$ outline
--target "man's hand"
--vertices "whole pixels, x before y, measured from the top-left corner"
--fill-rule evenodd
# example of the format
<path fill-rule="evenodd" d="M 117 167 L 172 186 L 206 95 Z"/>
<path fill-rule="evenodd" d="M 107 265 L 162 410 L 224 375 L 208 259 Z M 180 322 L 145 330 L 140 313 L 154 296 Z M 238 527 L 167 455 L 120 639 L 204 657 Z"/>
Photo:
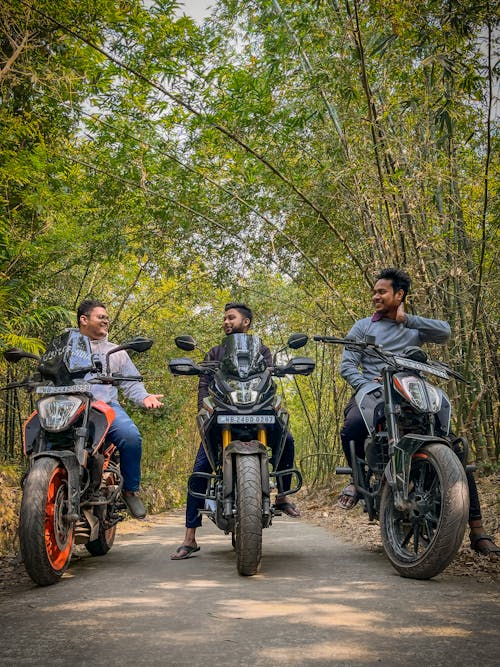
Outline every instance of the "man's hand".
<path fill-rule="evenodd" d="M 164 395 L 158 395 L 150 394 L 144 398 L 143 406 L 148 409 L 153 409 L 162 407 L 163 403 L 159 399 L 163 398 Z"/>
<path fill-rule="evenodd" d="M 405 303 L 401 302 L 398 307 L 396 314 L 396 318 L 395 318 L 397 323 L 401 323 L 405 324 L 407 319 L 407 317 L 404 308 L 404 304 Z"/>

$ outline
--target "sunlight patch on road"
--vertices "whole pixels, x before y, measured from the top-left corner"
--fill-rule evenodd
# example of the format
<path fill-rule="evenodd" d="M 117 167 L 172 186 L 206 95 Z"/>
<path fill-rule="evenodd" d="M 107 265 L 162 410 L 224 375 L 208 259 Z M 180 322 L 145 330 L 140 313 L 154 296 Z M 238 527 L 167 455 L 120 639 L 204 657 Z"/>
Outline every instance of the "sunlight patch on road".
<path fill-rule="evenodd" d="M 307 656 L 308 664 L 314 660 L 331 660 L 331 665 L 336 664 L 340 661 L 348 661 L 347 664 L 352 664 L 353 661 L 358 660 L 369 661 L 369 665 L 376 661 L 377 657 L 373 650 L 359 646 L 359 644 L 350 644 L 343 646 L 338 642 L 326 642 L 322 644 L 316 642 L 313 644 L 294 645 L 293 647 L 273 648 L 267 648 L 259 651 L 259 658 L 268 660 L 269 665 L 285 664 L 290 665 L 296 664 L 300 665 L 304 665 L 304 656 Z"/>
<path fill-rule="evenodd" d="M 410 636 L 422 634 L 424 636 L 455 637 L 468 637 L 475 633 L 462 627 L 438 626 L 432 626 L 406 627 L 398 628 L 392 631 L 401 635 Z"/>
<path fill-rule="evenodd" d="M 184 590 L 188 589 L 192 590 L 201 589 L 225 587 L 228 585 L 224 582 L 219 582 L 212 579 L 202 579 L 194 581 L 182 581 L 176 582 L 170 581 L 166 582 L 162 582 L 156 585 L 155 588 L 166 590 L 175 590 L 179 589 Z"/>
<path fill-rule="evenodd" d="M 309 600 L 299 599 L 290 599 L 286 601 L 229 600 L 220 602 L 217 614 L 222 617 L 250 620 L 278 617 L 286 617 L 290 623 L 308 623 L 313 626 L 328 627 L 348 627 L 361 629 L 384 623 L 386 616 L 382 613 L 371 611 L 361 611 L 352 606 L 332 603 L 313 603 Z"/>

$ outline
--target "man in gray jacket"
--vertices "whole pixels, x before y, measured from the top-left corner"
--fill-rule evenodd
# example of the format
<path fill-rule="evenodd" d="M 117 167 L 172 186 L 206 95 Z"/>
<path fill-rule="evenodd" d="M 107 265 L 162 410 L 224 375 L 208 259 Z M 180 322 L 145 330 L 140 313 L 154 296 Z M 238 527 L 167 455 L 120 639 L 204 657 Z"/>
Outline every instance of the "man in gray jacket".
<path fill-rule="evenodd" d="M 115 417 L 107 436 L 107 441 L 112 442 L 120 452 L 120 466 L 123 479 L 123 497 L 131 514 L 137 518 L 144 518 L 147 512 L 138 494 L 140 483 L 140 464 L 142 452 L 142 439 L 137 427 L 118 401 L 118 387 L 111 385 L 94 385 L 92 391 L 95 400 L 101 400 L 109 404 L 115 412 Z M 117 346 L 108 341 L 109 318 L 104 304 L 96 300 L 85 300 L 79 306 L 77 312 L 77 321 L 80 332 L 89 338 L 92 352 L 97 355 L 105 368 L 106 353 Z M 163 405 L 160 401 L 163 395 L 149 394 L 142 382 L 134 381 L 122 381 L 119 386 L 125 397 L 138 405 L 150 409 L 159 408 Z M 136 376 L 140 374 L 125 350 L 121 350 L 110 356 L 110 372 L 126 376 Z"/>
<path fill-rule="evenodd" d="M 372 316 L 357 321 L 346 336 L 351 339 L 364 340 L 367 336 L 374 336 L 376 344 L 381 345 L 389 352 L 398 353 L 410 346 L 421 346 L 425 343 L 445 344 L 452 333 L 449 325 L 446 321 L 429 319 L 405 313 L 404 302 L 411 283 L 410 277 L 403 271 L 392 268 L 381 270 L 376 279 L 372 299 L 375 311 Z M 341 362 L 340 373 L 356 392 L 366 383 L 380 379 L 382 361 L 361 351 L 344 349 Z M 487 555 L 500 553 L 500 548 L 496 546 L 491 537 L 484 534 L 479 499 L 476 485 L 472 472 L 467 471 L 470 500 L 470 510 L 469 517 L 471 548 L 480 553 Z M 341 442 L 348 464 L 352 464 L 349 443 L 354 440 L 356 453 L 360 458 L 364 458 L 364 442 L 367 435 L 367 430 L 353 394 L 346 407 L 344 414 L 345 421 L 341 430 Z M 360 498 L 352 482 L 341 491 L 338 502 L 339 507 L 348 510 L 355 506 Z"/>

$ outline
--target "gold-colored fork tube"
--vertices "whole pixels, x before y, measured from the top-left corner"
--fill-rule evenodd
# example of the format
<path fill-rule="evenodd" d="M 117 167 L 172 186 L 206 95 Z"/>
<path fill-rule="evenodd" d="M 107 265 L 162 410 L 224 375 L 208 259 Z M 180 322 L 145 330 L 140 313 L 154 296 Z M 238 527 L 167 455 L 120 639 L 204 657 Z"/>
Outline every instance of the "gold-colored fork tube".
<path fill-rule="evenodd" d="M 228 446 L 232 439 L 231 433 L 231 429 L 227 426 L 223 428 L 222 433 L 222 441 L 223 449 L 224 449 Z"/>

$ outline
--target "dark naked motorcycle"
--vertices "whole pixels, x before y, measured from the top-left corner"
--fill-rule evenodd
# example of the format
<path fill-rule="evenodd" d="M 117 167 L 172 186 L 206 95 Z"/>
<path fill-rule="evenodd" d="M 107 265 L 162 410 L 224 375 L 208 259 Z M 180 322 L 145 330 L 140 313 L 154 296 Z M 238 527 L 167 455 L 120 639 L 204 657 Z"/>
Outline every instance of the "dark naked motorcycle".
<path fill-rule="evenodd" d="M 361 496 L 370 520 L 379 519 L 384 553 L 401 576 L 418 579 L 429 579 L 444 570 L 454 558 L 462 542 L 468 518 L 469 500 L 467 481 L 464 466 L 467 459 L 467 443 L 464 438 L 454 438 L 450 433 L 451 404 L 445 392 L 425 379 L 425 375 L 433 375 L 444 380 L 455 379 L 466 381 L 461 375 L 443 363 L 429 360 L 422 348 L 412 347 L 399 354 L 393 354 L 376 345 L 374 337 L 367 336 L 363 342 L 326 336 L 314 336 L 315 341 L 343 345 L 349 349 L 360 350 L 383 361 L 382 383 L 374 381 L 363 385 L 356 394 L 355 399 L 368 430 L 363 459 L 356 456 L 354 442 L 350 443 L 352 467 L 337 468 L 337 474 L 351 474 L 357 491 Z M 453 448 L 461 450 L 462 463 Z"/>
<path fill-rule="evenodd" d="M 37 372 L 21 382 L 10 383 L 7 388 L 23 387 L 37 395 L 36 409 L 25 422 L 23 428 L 24 451 L 29 460 L 29 468 L 22 481 L 23 490 L 19 523 L 20 548 L 25 568 L 34 582 L 43 586 L 57 583 L 69 565 L 74 544 L 84 544 L 89 553 L 96 556 L 106 554 L 113 545 L 117 524 L 122 518 L 120 511 L 126 507 L 121 495 L 122 485 L 118 454 L 114 445 L 104 442 L 115 414 L 111 406 L 92 397 L 92 384 L 116 384 L 122 381 L 140 381 L 142 377 L 128 377 L 109 372 L 109 355 L 121 350 L 145 351 L 151 347 L 153 341 L 143 338 L 136 338 L 107 352 L 105 373 L 100 362 L 92 353 L 89 339 L 76 329 L 69 329 L 52 341 L 44 355 L 39 356 L 16 349 L 5 350 L 4 357 L 9 362 L 17 362 L 25 357 L 38 361 Z M 83 380 L 89 372 L 93 378 Z"/>
<path fill-rule="evenodd" d="M 314 361 L 306 357 L 295 357 L 283 365 L 274 364 L 267 367 L 261 352 L 261 344 L 258 336 L 246 334 L 230 334 L 224 341 L 224 355 L 221 361 L 205 361 L 197 365 L 189 358 L 171 359 L 169 369 L 175 375 L 206 375 L 210 377 L 209 393 L 197 415 L 197 423 L 204 449 L 212 467 L 213 473 L 193 472 L 188 484 L 188 491 L 192 496 L 204 499 L 206 509 L 202 511 L 226 534 L 230 533 L 237 556 L 237 569 L 239 574 L 248 576 L 256 574 L 260 565 L 262 549 L 262 529 L 271 525 L 273 516 L 281 513 L 271 504 L 271 480 L 274 480 L 278 493 L 284 495 L 294 494 L 301 488 L 302 478 L 297 469 L 276 470 L 280 461 L 288 432 L 289 415 L 282 405 L 273 377 L 283 377 L 287 375 L 309 375 L 314 369 Z M 191 336 L 176 337 L 177 346 L 186 351 L 193 351 L 197 345 Z M 296 334 L 289 338 L 287 348 L 298 349 L 307 343 L 307 335 Z M 206 493 L 200 493 L 191 488 L 191 481 L 202 478 L 206 486 Z M 283 480 L 288 475 L 294 483 L 288 491 L 283 491 Z M 269 448 L 272 452 L 273 469 L 271 471 Z"/>

